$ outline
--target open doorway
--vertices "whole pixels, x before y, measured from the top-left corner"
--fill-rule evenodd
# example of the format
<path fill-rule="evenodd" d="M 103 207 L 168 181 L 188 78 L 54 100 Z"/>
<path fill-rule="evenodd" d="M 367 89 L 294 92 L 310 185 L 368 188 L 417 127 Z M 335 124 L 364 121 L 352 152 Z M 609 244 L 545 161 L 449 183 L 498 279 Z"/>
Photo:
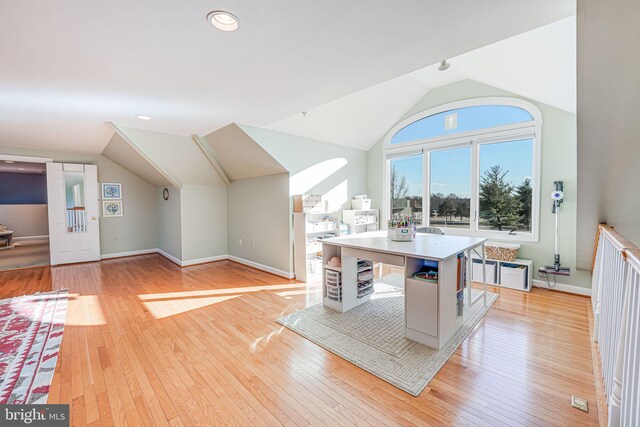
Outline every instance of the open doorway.
<path fill-rule="evenodd" d="M 50 258 L 46 167 L 45 163 L 37 163 L 8 160 L 0 160 L 0 271 L 14 269 L 49 265 Z"/>

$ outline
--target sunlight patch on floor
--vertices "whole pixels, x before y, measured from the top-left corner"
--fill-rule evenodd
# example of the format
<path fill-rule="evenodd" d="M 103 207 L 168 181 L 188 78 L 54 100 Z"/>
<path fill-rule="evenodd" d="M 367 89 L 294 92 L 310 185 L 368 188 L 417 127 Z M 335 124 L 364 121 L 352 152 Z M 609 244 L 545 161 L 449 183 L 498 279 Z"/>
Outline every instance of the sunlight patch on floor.
<path fill-rule="evenodd" d="M 264 291 L 272 291 L 284 289 L 304 289 L 308 286 L 304 283 L 298 284 L 291 283 L 287 284 L 277 285 L 253 286 L 228 288 L 200 290 L 194 291 L 174 292 L 147 294 L 142 294 L 138 295 L 138 298 L 143 301 L 148 300 L 171 299 L 181 298 L 200 297 L 219 295 L 244 293 Z"/>
<path fill-rule="evenodd" d="M 239 297 L 241 295 L 233 295 L 229 296 L 210 297 L 198 298 L 193 298 L 173 299 L 157 301 L 150 301 L 142 303 L 144 306 L 154 318 L 159 319 L 168 317 L 216 304 L 222 302 Z"/>
<path fill-rule="evenodd" d="M 92 326 L 105 325 L 106 321 L 97 295 L 88 295 L 70 294 L 68 302 L 67 317 L 65 325 L 78 326 Z"/>

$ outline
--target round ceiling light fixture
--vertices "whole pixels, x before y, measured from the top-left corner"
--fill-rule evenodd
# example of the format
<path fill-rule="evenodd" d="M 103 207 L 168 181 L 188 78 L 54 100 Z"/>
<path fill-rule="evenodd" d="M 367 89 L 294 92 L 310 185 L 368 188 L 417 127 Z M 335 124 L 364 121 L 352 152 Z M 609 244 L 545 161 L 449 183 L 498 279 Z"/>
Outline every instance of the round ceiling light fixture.
<path fill-rule="evenodd" d="M 445 60 L 443 60 L 438 67 L 438 71 L 445 71 L 450 68 L 450 64 Z"/>
<path fill-rule="evenodd" d="M 236 31 L 239 27 L 239 21 L 237 17 L 231 13 L 226 11 L 218 10 L 214 10 L 207 15 L 207 21 L 211 23 L 215 27 L 221 31 L 230 32 Z"/>
<path fill-rule="evenodd" d="M 137 115 L 136 117 L 141 120 L 145 120 L 146 121 L 151 120 L 151 117 L 146 115 Z"/>

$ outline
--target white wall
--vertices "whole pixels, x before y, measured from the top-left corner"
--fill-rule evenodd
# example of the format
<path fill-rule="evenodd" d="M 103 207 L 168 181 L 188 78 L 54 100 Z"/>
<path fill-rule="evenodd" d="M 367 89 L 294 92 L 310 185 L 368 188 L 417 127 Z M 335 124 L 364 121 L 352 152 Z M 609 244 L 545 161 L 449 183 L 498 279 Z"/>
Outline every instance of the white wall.
<path fill-rule="evenodd" d="M 542 114 L 542 137 L 540 229 L 540 243 L 522 243 L 519 257 L 534 260 L 534 279 L 538 279 L 536 270 L 541 266 L 553 264 L 554 219 L 548 194 L 553 190 L 553 181 L 558 180 L 564 181 L 566 198 L 561 211 L 561 229 L 559 242 L 562 264 L 572 269 L 571 277 L 562 277 L 561 283 L 583 287 L 590 287 L 590 277 L 587 272 L 576 270 L 576 240 L 577 192 L 577 156 L 576 115 L 532 100 L 528 100 L 538 107 Z M 520 98 L 522 97 L 473 81 L 467 80 L 432 90 L 408 112 L 400 121 L 423 110 L 454 101 L 479 97 L 502 96 Z M 369 174 L 368 192 L 373 196 L 376 207 L 380 207 L 383 177 L 382 140 L 368 152 Z"/>
<path fill-rule="evenodd" d="M 14 237 L 21 237 L 44 236 L 48 235 L 48 205 L 44 204 L 30 204 L 26 205 L 0 205 L 0 224 L 7 226 L 10 230 L 14 231 Z"/>
<path fill-rule="evenodd" d="M 281 174 L 238 180 L 233 181 L 228 188 L 228 254 L 280 270 L 286 273 L 293 272 L 290 250 L 290 219 L 289 174 Z"/>
<path fill-rule="evenodd" d="M 578 0 L 577 26 L 578 58 L 577 66 L 578 100 L 578 241 L 578 265 L 589 270 L 591 266 L 596 229 L 598 222 L 605 222 L 613 226 L 627 239 L 640 246 L 640 194 L 637 186 L 640 181 L 640 139 L 637 124 L 640 112 L 640 2 L 624 0 Z"/>
<path fill-rule="evenodd" d="M 169 199 L 164 201 L 163 194 L 163 188 L 156 189 L 158 219 L 157 236 L 159 249 L 174 257 L 180 262 L 182 259 L 182 234 L 181 211 L 181 191 L 174 187 L 167 187 L 169 191 Z"/>
<path fill-rule="evenodd" d="M 18 155 L 51 158 L 57 162 L 93 164 L 98 166 L 98 182 L 121 182 L 123 186 L 123 217 L 100 219 L 100 229 L 101 251 L 102 255 L 155 248 L 158 244 L 157 233 L 157 216 L 156 189 L 135 175 L 122 168 L 103 156 L 61 152 L 46 150 L 34 150 L 17 147 L 0 146 L 0 154 Z"/>
<path fill-rule="evenodd" d="M 227 254 L 227 187 L 223 184 L 215 185 L 185 185 L 181 192 L 181 226 L 182 254 L 180 260 L 185 261 L 202 260 Z"/>
<path fill-rule="evenodd" d="M 240 127 L 270 154 L 279 163 L 289 171 L 288 195 L 308 193 L 322 195 L 323 201 L 328 203 L 330 210 L 349 209 L 351 200 L 354 195 L 365 193 L 367 188 L 367 153 L 364 151 L 261 128 L 242 125 Z M 285 253 L 278 249 L 278 265 L 290 267 L 287 271 L 293 270 L 293 236 L 291 207 L 291 199 L 289 199 L 287 211 L 289 250 Z M 273 182 L 268 180 L 262 183 L 265 193 L 274 195 L 274 200 L 280 200 L 283 189 L 282 178 L 274 178 Z M 267 206 L 269 218 L 280 218 L 283 203 L 277 202 L 277 206 Z M 234 218 L 229 210 L 229 227 L 235 229 Z M 229 241 L 230 251 L 237 244 L 235 235 Z"/>
<path fill-rule="evenodd" d="M 101 251 L 102 255 L 158 248 L 157 232 L 158 228 L 158 214 L 156 208 L 156 188 L 103 156 L 99 156 L 97 160 L 99 182 L 113 182 L 122 183 L 123 216 L 106 218 L 100 216 Z M 101 186 L 98 191 L 101 193 Z"/>

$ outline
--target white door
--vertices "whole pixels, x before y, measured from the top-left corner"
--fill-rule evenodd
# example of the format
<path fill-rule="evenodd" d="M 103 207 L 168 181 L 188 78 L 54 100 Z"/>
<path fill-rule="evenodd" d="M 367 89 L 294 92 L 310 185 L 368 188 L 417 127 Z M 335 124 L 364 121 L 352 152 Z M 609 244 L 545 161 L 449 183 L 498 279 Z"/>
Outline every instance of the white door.
<path fill-rule="evenodd" d="M 66 164 L 48 162 L 47 167 L 47 184 L 51 265 L 81 262 L 96 261 L 100 258 L 98 194 L 97 169 L 96 165 Z"/>

